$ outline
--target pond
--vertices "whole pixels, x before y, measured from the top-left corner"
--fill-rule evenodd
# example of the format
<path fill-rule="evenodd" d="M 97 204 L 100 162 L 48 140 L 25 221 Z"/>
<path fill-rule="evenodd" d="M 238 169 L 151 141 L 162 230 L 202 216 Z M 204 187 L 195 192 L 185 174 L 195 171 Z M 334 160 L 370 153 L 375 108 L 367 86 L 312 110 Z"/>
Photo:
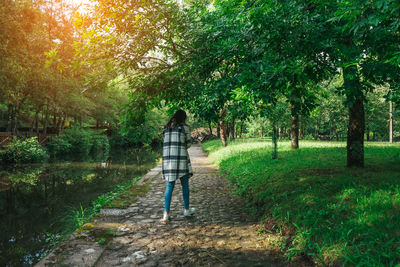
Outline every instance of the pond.
<path fill-rule="evenodd" d="M 129 183 L 134 178 L 143 175 L 156 165 L 160 152 L 148 149 L 134 149 L 125 151 L 115 151 L 111 153 L 109 159 L 105 162 L 98 161 L 91 159 L 63 162 L 24 165 L 17 168 L 0 168 L 0 266 L 30 266 L 36 263 L 47 253 L 54 243 L 68 227 L 71 227 L 71 218 L 75 212 L 86 208 L 100 195 L 112 191 L 117 185 Z"/>

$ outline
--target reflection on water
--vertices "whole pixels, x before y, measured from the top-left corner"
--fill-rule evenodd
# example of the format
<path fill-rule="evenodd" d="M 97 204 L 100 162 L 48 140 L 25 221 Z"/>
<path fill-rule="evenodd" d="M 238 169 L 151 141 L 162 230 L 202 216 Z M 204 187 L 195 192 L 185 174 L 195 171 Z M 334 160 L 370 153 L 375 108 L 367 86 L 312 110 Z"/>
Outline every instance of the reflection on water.
<path fill-rule="evenodd" d="M 126 183 L 136 177 L 144 174 L 156 164 L 159 153 L 148 150 L 130 150 L 128 151 L 115 151 L 107 160 L 102 162 L 91 159 L 85 159 L 85 161 L 74 161 L 26 165 L 16 168 L 6 168 L 0 169 L 0 266 L 28 266 L 34 264 L 44 255 L 51 245 L 51 241 L 66 228 L 66 217 L 72 209 L 77 209 L 81 206 L 86 207 L 98 196 L 114 189 L 116 185 Z"/>

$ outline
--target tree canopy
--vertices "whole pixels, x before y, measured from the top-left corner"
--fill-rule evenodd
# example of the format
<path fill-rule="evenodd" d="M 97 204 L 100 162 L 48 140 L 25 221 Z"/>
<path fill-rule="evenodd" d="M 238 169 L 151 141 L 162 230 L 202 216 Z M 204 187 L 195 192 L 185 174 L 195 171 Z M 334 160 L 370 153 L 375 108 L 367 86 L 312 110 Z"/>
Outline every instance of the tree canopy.
<path fill-rule="evenodd" d="M 347 166 L 363 166 L 363 143 L 365 132 L 375 131 L 383 121 L 373 116 L 377 115 L 369 110 L 379 98 L 399 103 L 399 5 L 398 1 L 281 1 L 236 0 L 188 1 L 157 0 L 153 1 L 95 1 L 87 12 L 78 14 L 76 7 L 65 4 L 63 0 L 7 1 L 1 4 L 1 48 L 3 55 L 0 62 L 1 97 L 6 106 L 7 130 L 14 132 L 26 117 L 38 131 L 40 123 L 45 130 L 50 124 L 60 130 L 66 121 L 73 120 L 135 128 L 143 124 L 147 113 L 155 107 L 165 106 L 169 109 L 185 108 L 200 119 L 219 128 L 221 140 L 225 143 L 228 135 L 235 136 L 235 124 L 258 115 L 277 123 L 275 132 L 282 128 L 290 129 L 293 149 L 300 147 L 298 140 L 308 129 L 304 124 L 313 124 L 315 136 L 321 135 L 319 123 L 329 117 L 330 133 L 334 132 L 337 140 L 340 133 L 347 132 Z M 290 113 L 290 124 L 279 122 L 280 106 Z"/>

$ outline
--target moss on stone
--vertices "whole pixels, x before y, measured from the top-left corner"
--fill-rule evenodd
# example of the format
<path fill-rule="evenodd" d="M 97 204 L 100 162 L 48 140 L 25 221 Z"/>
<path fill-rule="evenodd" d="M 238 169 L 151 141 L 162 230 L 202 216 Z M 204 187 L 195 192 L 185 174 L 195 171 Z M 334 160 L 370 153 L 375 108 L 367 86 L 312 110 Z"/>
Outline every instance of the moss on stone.
<path fill-rule="evenodd" d="M 137 197 L 139 196 L 141 197 L 146 195 L 147 193 L 151 188 L 149 184 L 146 184 L 142 185 L 133 185 L 128 188 L 116 198 L 108 205 L 107 204 L 106 208 L 115 208 L 124 209 L 128 207 L 137 201 Z"/>
<path fill-rule="evenodd" d="M 85 223 L 85 224 L 81 226 L 77 231 L 76 229 L 76 233 L 81 233 L 86 232 L 92 230 L 95 226 L 91 223 Z"/>

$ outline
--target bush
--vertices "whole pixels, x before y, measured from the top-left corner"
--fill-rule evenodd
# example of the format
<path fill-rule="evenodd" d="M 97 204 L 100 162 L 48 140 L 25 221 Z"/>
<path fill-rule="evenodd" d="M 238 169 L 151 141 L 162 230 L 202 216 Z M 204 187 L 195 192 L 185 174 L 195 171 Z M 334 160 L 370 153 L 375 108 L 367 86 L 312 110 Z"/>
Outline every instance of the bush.
<path fill-rule="evenodd" d="M 116 146 L 120 147 L 129 146 L 140 144 L 150 144 L 161 143 L 163 127 L 166 123 L 166 118 L 164 118 L 164 112 L 154 109 L 147 112 L 144 116 L 144 122 L 137 124 L 130 124 L 126 122 L 122 123 L 123 127 L 119 133 L 115 135 L 111 138 L 111 142 L 112 146 Z M 126 117 L 125 120 L 129 120 Z"/>
<path fill-rule="evenodd" d="M 48 155 L 46 151 L 39 143 L 36 137 L 31 137 L 33 138 L 29 138 L 22 140 L 17 139 L 19 138 L 14 138 L 12 142 L 9 146 L 7 150 L 2 154 L 2 161 L 9 163 L 30 163 L 42 161 L 47 159 Z"/>
<path fill-rule="evenodd" d="M 84 128 L 78 127 L 73 127 L 63 131 L 63 132 L 59 137 L 63 139 L 71 145 L 70 152 L 71 154 L 75 154 L 81 156 L 86 156 L 90 153 L 92 146 L 92 140 L 90 132 L 83 129 Z"/>
<path fill-rule="evenodd" d="M 126 135 L 123 135 L 119 133 L 115 133 L 117 134 L 113 134 L 110 139 L 110 143 L 111 147 L 115 147 L 120 148 L 125 147 L 129 147 L 134 145 L 134 143 L 129 141 Z"/>
<path fill-rule="evenodd" d="M 94 155 L 108 155 L 110 151 L 110 145 L 107 136 L 99 134 L 94 134 L 91 136 L 92 142 L 92 146 L 91 153 Z"/>
<path fill-rule="evenodd" d="M 71 152 L 72 145 L 62 136 L 60 135 L 61 136 L 57 136 L 47 143 L 46 146 L 48 150 L 50 155 L 53 157 L 57 157 L 61 155 L 70 154 Z"/>
<path fill-rule="evenodd" d="M 110 145 L 107 136 L 103 135 L 100 133 L 94 131 L 88 130 L 78 127 L 73 128 L 67 129 L 62 133 L 46 144 L 50 154 L 54 157 L 58 157 L 66 155 L 71 155 L 81 157 L 87 156 L 91 153 L 97 156 L 108 156 L 110 149 Z"/>

